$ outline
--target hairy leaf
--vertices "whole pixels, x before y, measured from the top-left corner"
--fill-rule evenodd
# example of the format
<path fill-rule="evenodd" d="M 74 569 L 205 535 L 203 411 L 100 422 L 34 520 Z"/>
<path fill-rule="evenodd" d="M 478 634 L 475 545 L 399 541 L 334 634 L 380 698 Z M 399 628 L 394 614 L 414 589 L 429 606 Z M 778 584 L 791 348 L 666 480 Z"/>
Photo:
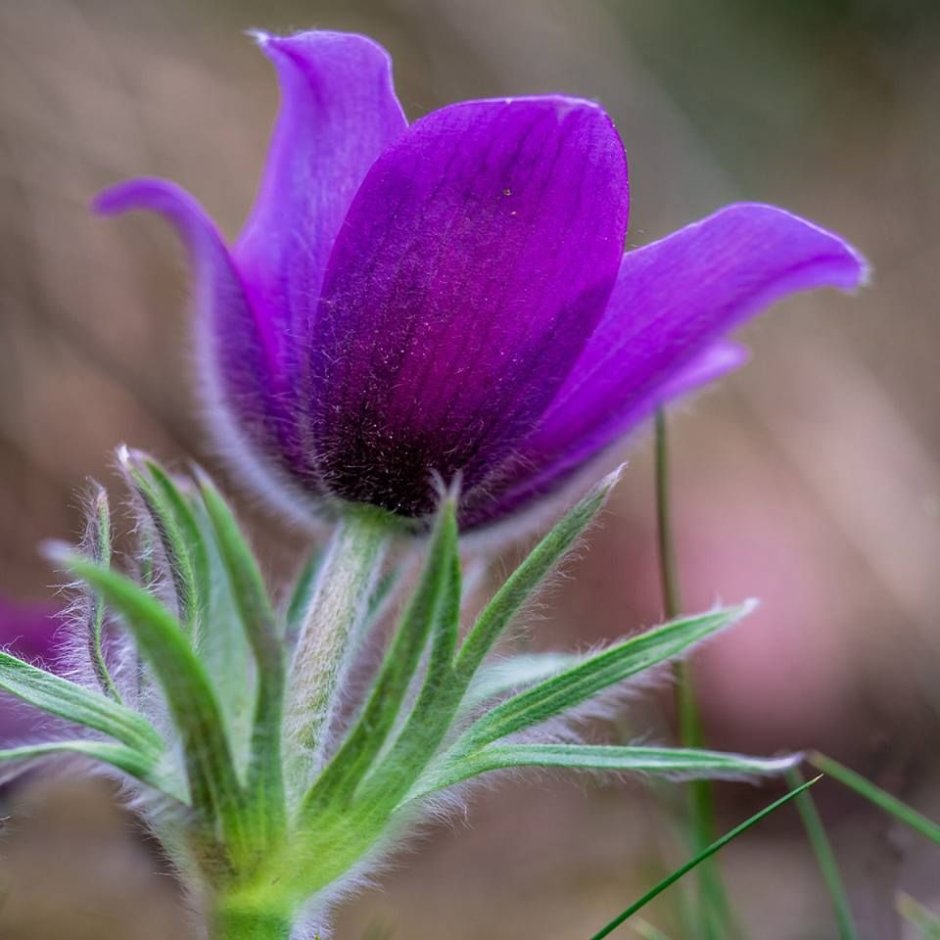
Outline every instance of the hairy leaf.
<path fill-rule="evenodd" d="M 459 566 L 456 508 L 453 499 L 447 499 L 440 508 L 433 533 L 426 549 L 426 559 L 421 579 L 402 616 L 360 718 L 307 798 L 306 811 L 345 789 L 350 799 L 356 785 L 377 755 L 397 720 L 429 636 L 435 636 L 428 672 L 449 667 L 457 636 L 460 595 L 459 579 L 456 584 L 452 575 L 455 566 Z"/>
<path fill-rule="evenodd" d="M 442 761 L 439 769 L 432 768 L 417 796 L 438 790 L 486 772 L 521 767 L 535 767 L 614 772 L 629 772 L 656 775 L 689 777 L 694 776 L 739 779 L 747 776 L 780 774 L 798 764 L 799 756 L 764 758 L 714 751 L 663 747 L 548 744 L 511 744 L 507 745 L 488 745 L 475 752 L 450 760 Z"/>
<path fill-rule="evenodd" d="M 161 772 L 159 759 L 155 755 L 121 744 L 88 740 L 64 740 L 0 750 L 0 763 L 24 762 L 52 756 L 72 755 L 83 756 L 114 767 L 148 786 L 161 791 L 181 802 L 187 802 L 184 783 Z"/>
<path fill-rule="evenodd" d="M 199 612 L 206 602 L 201 592 L 205 585 L 197 580 L 192 550 L 179 520 L 174 502 L 152 475 L 150 463 L 144 455 L 122 448 L 119 452 L 119 458 L 129 484 L 146 510 L 167 560 L 173 585 L 179 617 L 189 633 L 195 637 L 199 624 Z M 175 488 L 170 485 L 170 491 L 176 493 Z"/>
<path fill-rule="evenodd" d="M 273 609 L 261 574 L 251 549 L 243 536 L 236 520 L 218 491 L 205 475 L 200 475 L 199 481 L 205 507 L 213 526 L 216 544 L 228 575 L 230 589 L 257 666 L 257 697 L 247 781 L 248 800 L 268 843 L 280 837 L 284 825 L 286 809 L 284 795 L 281 748 L 281 726 L 286 663 Z"/>
<path fill-rule="evenodd" d="M 601 692 L 639 673 L 681 655 L 695 644 L 742 618 L 753 608 L 748 604 L 677 620 L 628 639 L 587 659 L 579 664 L 512 697 L 494 708 L 472 725 L 456 748 L 469 751 L 508 735 L 515 734 L 572 709 Z"/>
<path fill-rule="evenodd" d="M 180 737 L 193 806 L 207 823 L 221 825 L 227 845 L 236 853 L 245 853 L 243 797 L 214 689 L 209 678 L 178 621 L 159 601 L 126 577 L 74 555 L 66 555 L 61 562 L 98 592 L 122 617 L 134 636 L 142 654 L 150 663 L 163 689 L 169 710 Z"/>
<path fill-rule="evenodd" d="M 578 538 L 590 524 L 604 504 L 617 478 L 613 475 L 606 479 L 566 514 L 534 548 L 503 585 L 481 613 L 461 648 L 456 664 L 456 672 L 464 688 L 468 685 L 476 671 L 510 622 L 567 554 Z"/>
<path fill-rule="evenodd" d="M 9 654 L 0 652 L 0 689 L 45 712 L 107 735 L 136 751 L 156 759 L 163 753 L 164 743 L 158 732 L 144 717 L 101 693 L 90 690 L 24 662 Z"/>
<path fill-rule="evenodd" d="M 120 703 L 122 698 L 108 666 L 103 647 L 103 635 L 105 619 L 105 605 L 94 592 L 90 592 L 87 631 L 88 654 L 95 679 L 102 693 Z M 106 492 L 102 487 L 96 486 L 90 517 L 83 546 L 93 561 L 106 567 L 110 565 L 111 549 L 110 510 Z"/>
<path fill-rule="evenodd" d="M 584 660 L 586 656 L 578 654 L 552 651 L 547 652 L 518 654 L 480 668 L 465 697 L 462 707 L 469 711 L 485 702 L 516 692 L 552 677 Z"/>

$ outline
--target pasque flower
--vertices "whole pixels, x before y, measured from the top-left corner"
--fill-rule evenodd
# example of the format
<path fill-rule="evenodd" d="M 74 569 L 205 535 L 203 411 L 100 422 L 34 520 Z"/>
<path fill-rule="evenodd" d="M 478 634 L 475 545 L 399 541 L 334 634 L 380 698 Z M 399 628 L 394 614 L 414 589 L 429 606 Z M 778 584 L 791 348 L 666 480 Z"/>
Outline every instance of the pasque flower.
<path fill-rule="evenodd" d="M 743 351 L 723 338 L 733 328 L 788 293 L 824 286 L 853 290 L 864 277 L 864 262 L 841 238 L 782 210 L 757 204 L 735 204 L 654 244 L 624 253 L 628 211 L 628 177 L 623 145 L 608 115 L 594 102 L 560 96 L 468 101 L 441 108 L 409 125 L 394 94 L 388 55 L 362 36 L 319 31 L 287 37 L 257 37 L 280 77 L 282 105 L 257 202 L 238 241 L 230 249 L 200 206 L 176 185 L 151 178 L 124 183 L 98 197 L 101 212 L 148 208 L 169 217 L 188 244 L 196 270 L 201 344 L 212 411 L 241 468 L 272 494 L 296 507 L 368 502 L 406 517 L 423 517 L 435 504 L 434 479 L 461 480 L 461 522 L 466 529 L 490 524 L 559 492 L 585 466 L 661 403 L 712 380 L 742 362 Z"/>

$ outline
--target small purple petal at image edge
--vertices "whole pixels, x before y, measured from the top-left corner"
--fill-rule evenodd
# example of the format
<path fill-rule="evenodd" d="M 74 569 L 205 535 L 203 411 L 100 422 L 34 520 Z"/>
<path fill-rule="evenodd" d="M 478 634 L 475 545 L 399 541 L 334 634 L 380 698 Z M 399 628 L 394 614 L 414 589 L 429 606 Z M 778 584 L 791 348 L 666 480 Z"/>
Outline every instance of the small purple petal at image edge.
<path fill-rule="evenodd" d="M 0 595 L 0 650 L 31 663 L 44 665 L 47 669 L 55 658 L 55 634 L 60 625 L 60 610 L 53 604 L 41 601 L 19 602 Z M 0 747 L 11 745 L 30 736 L 37 727 L 36 713 L 10 696 L 0 694 Z"/>
<path fill-rule="evenodd" d="M 118 185 L 99 196 L 95 207 L 104 214 L 144 208 L 161 213 L 179 230 L 194 261 L 203 380 L 221 446 L 244 475 L 269 498 L 298 514 L 342 512 L 345 505 L 367 502 L 406 519 L 423 519 L 436 505 L 435 479 L 461 479 L 460 516 L 463 529 L 485 529 L 550 503 L 662 403 L 697 389 L 738 366 L 747 356 L 725 336 L 775 302 L 800 291 L 829 286 L 851 292 L 866 280 L 865 261 L 838 236 L 782 210 L 759 204 L 734 204 L 653 244 L 623 254 L 629 199 L 624 148 L 608 115 L 592 102 L 557 96 L 463 102 L 440 109 L 408 126 L 394 92 L 388 54 L 363 36 L 316 31 L 289 37 L 256 37 L 278 72 L 283 99 L 259 196 L 243 233 L 231 250 L 199 204 L 172 183 L 146 179 Z"/>

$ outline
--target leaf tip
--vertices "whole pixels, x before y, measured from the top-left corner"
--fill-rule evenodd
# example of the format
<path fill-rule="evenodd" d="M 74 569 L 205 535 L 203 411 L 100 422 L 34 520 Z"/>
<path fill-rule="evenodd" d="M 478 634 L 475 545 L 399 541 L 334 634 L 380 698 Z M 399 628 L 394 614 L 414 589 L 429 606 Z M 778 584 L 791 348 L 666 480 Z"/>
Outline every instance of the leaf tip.
<path fill-rule="evenodd" d="M 74 547 L 65 541 L 57 539 L 48 539 L 41 542 L 39 546 L 39 551 L 42 557 L 52 564 L 59 568 L 70 568 L 77 556 Z"/>

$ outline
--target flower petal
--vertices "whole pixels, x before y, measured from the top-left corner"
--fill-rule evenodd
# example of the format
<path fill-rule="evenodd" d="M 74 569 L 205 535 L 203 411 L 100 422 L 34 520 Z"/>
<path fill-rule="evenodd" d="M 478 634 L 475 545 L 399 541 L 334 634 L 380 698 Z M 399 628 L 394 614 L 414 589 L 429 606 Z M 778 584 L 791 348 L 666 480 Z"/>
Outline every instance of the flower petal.
<path fill-rule="evenodd" d="M 61 624 L 60 618 L 61 610 L 51 604 L 39 601 L 19 602 L 0 594 L 0 649 L 26 661 L 54 669 L 55 654 L 57 650 L 56 634 Z M 12 746 L 42 730 L 46 718 L 9 695 L 0 692 L 0 748 Z M 0 777 L 0 787 L 10 778 L 3 773 Z"/>
<path fill-rule="evenodd" d="M 722 373 L 723 346 L 713 347 L 717 339 L 777 300 L 799 291 L 828 286 L 852 291 L 863 282 L 867 271 L 863 259 L 837 236 L 778 208 L 754 204 L 738 204 L 727 208 L 664 239 L 624 255 L 616 286 L 603 318 L 549 409 L 519 450 L 513 471 L 505 478 L 506 493 L 526 493 L 553 488 L 584 462 L 649 414 L 655 404 L 687 389 L 697 369 Z M 700 358 L 711 346 L 715 358 Z"/>
<path fill-rule="evenodd" d="M 532 425 L 553 398 L 603 312 L 621 257 L 627 217 L 627 176 L 622 144 L 606 113 L 592 103 L 559 97 L 461 103 L 433 113 L 416 123 L 373 167 L 355 198 L 330 260 L 309 350 L 312 428 L 330 487 L 346 498 L 376 503 L 403 514 L 421 514 L 429 509 L 431 473 L 449 479 L 462 470 L 464 486 L 475 486 Z"/>
<path fill-rule="evenodd" d="M 174 226 L 190 253 L 195 277 L 195 306 L 199 312 L 198 327 L 199 349 L 203 364 L 200 371 L 213 418 L 218 422 L 217 434 L 220 444 L 228 450 L 247 444 L 247 454 L 238 449 L 237 462 L 252 476 L 276 474 L 283 482 L 268 489 L 279 495 L 285 476 L 302 477 L 305 485 L 316 488 L 316 480 L 298 432 L 295 407 L 286 387 L 272 320 L 258 316 L 247 299 L 240 276 L 216 227 L 196 200 L 173 182 L 146 178 L 121 183 L 102 192 L 94 202 L 94 210 L 105 215 L 140 209 L 160 213 Z"/>
<path fill-rule="evenodd" d="M 649 418 L 662 403 L 685 397 L 745 364 L 749 354 L 745 347 L 729 341 L 719 341 L 647 393 L 640 396 L 618 412 L 618 432 L 599 445 L 597 438 L 588 436 L 576 441 L 553 461 L 536 464 L 530 440 L 526 442 L 526 449 L 505 465 L 503 477 L 488 491 L 469 494 L 463 506 L 460 522 L 462 529 L 470 529 L 496 521 L 517 511 L 594 470 L 593 461 L 608 443 Z"/>
<path fill-rule="evenodd" d="M 0 648 L 30 662 L 49 660 L 55 647 L 55 634 L 60 624 L 60 609 L 51 603 L 40 601 L 31 601 L 27 602 L 15 601 L 4 595 L 0 595 Z"/>
<path fill-rule="evenodd" d="M 363 36 L 314 30 L 287 38 L 256 34 L 260 47 L 275 65 L 281 88 L 282 102 L 256 204 L 233 252 L 253 304 L 275 322 L 279 336 L 295 336 L 294 325 L 314 312 L 328 255 L 356 190 L 379 154 L 406 129 L 407 123 L 393 89 L 390 58 L 382 47 Z"/>

